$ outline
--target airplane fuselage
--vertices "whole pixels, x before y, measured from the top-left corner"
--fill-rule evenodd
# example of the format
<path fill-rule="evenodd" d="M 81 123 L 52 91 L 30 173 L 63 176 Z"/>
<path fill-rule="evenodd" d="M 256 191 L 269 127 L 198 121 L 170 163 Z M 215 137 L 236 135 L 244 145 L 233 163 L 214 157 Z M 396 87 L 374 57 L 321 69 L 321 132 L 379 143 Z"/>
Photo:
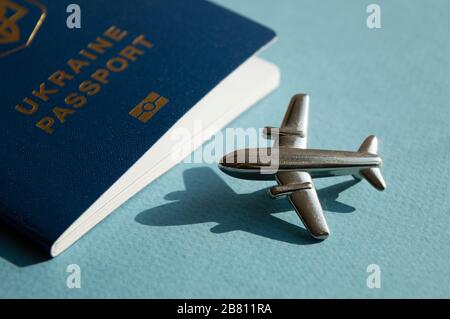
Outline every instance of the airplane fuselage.
<path fill-rule="evenodd" d="M 243 149 L 232 152 L 222 158 L 219 164 L 220 169 L 227 174 L 238 178 L 264 180 L 270 180 L 275 178 L 276 173 L 281 172 L 301 171 L 309 173 L 313 179 L 314 178 L 348 175 L 354 175 L 363 169 L 380 167 L 382 163 L 381 158 L 377 155 L 365 152 L 357 152 L 326 150 L 313 149 L 281 148 L 257 148 Z"/>

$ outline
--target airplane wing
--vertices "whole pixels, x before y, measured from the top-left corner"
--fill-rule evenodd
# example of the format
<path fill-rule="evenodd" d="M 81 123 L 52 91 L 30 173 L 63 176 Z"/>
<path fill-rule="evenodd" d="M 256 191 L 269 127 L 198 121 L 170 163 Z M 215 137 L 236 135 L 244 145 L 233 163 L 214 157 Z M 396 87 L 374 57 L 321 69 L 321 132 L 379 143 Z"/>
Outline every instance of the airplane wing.
<path fill-rule="evenodd" d="M 289 194 L 288 198 L 293 207 L 305 226 L 314 238 L 321 239 L 327 238 L 329 234 L 329 229 L 326 221 L 323 212 L 316 190 L 312 182 L 311 176 L 305 172 L 286 172 L 277 174 L 277 180 L 280 185 L 284 185 L 299 184 L 303 185 L 309 183 L 310 187 L 297 190 Z"/>
<path fill-rule="evenodd" d="M 291 100 L 279 130 L 279 138 L 278 142 L 280 147 L 289 147 L 306 148 L 307 146 L 308 123 L 309 115 L 309 96 L 307 95 L 300 94 L 294 96 Z"/>
<path fill-rule="evenodd" d="M 275 197 L 282 195 L 284 191 L 300 218 L 313 237 L 319 239 L 324 239 L 328 237 L 329 231 L 318 196 L 310 175 L 306 172 L 283 172 L 276 175 L 279 186 L 273 187 L 269 192 Z M 297 95 L 292 98 L 280 128 L 278 142 L 280 147 L 289 147 L 306 148 L 307 144 L 309 104 L 309 97 L 306 95 Z"/>

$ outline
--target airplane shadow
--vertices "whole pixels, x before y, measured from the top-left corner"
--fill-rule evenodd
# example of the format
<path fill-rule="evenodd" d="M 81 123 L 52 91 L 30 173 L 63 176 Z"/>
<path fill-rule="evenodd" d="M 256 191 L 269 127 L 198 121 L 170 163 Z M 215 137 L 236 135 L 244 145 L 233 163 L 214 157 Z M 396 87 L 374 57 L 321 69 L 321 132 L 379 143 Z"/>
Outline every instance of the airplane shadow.
<path fill-rule="evenodd" d="M 49 256 L 43 252 L 29 240 L 3 223 L 0 223 L 0 257 L 19 267 L 26 267 L 50 260 Z"/>
<path fill-rule="evenodd" d="M 301 222 L 294 225 L 271 214 L 292 211 L 294 210 L 287 200 L 272 200 L 266 193 L 266 189 L 247 194 L 239 194 L 232 190 L 210 167 L 187 169 L 183 174 L 186 191 L 178 191 L 167 194 L 164 198 L 173 202 L 149 209 L 138 214 L 135 219 L 140 224 L 151 226 L 177 226 L 213 222 L 218 224 L 209 230 L 216 234 L 239 230 L 251 233 L 260 236 L 289 243 L 307 245 L 319 242 L 311 238 L 307 230 L 301 226 Z M 346 213 L 353 212 L 356 208 L 337 201 L 340 193 L 359 182 L 352 180 L 344 182 L 319 190 L 318 192 L 323 208 L 329 211 Z"/>

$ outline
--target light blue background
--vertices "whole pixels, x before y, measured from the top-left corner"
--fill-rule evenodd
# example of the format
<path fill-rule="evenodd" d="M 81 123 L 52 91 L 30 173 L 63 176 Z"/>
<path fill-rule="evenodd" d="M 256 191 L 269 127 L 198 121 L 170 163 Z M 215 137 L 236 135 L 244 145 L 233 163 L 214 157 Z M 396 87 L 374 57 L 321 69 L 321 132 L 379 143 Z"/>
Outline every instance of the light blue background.
<path fill-rule="evenodd" d="M 280 123 L 290 96 L 300 91 L 311 94 L 310 147 L 355 150 L 366 136 L 373 133 L 380 137 L 380 151 L 385 163 L 383 170 L 388 186 L 384 193 L 377 192 L 364 182 L 350 188 L 345 179 L 316 180 L 332 235 L 328 240 L 317 244 L 309 240 L 298 218 L 286 201 L 270 201 L 263 190 L 273 183 L 236 180 L 220 173 L 214 165 L 181 164 L 147 187 L 60 257 L 48 261 L 7 229 L 0 227 L 0 297 L 339 297 L 450 297 L 449 165 L 450 155 L 450 82 L 449 1 L 377 0 L 382 9 L 382 30 L 369 30 L 366 26 L 366 8 L 370 1 L 222 0 L 218 2 L 275 29 L 279 36 L 278 42 L 262 55 L 280 66 L 283 81 L 279 89 L 232 123 L 230 127 L 261 127 Z M 69 290 L 66 286 L 66 266 L 73 263 L 80 265 L 82 272 L 82 289 Z M 366 288 L 367 265 L 377 263 L 382 270 L 382 289 Z"/>

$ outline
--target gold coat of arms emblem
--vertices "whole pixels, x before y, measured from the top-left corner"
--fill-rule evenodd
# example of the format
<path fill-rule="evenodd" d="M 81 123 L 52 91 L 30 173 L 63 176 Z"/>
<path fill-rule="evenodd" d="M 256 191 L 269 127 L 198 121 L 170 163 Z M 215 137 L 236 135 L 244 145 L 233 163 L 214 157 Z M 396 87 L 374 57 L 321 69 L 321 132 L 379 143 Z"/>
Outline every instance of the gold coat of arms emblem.
<path fill-rule="evenodd" d="M 43 22 L 46 16 L 46 7 L 34 0 L 0 0 L 0 57 L 6 56 L 25 48 L 31 43 Z"/>

